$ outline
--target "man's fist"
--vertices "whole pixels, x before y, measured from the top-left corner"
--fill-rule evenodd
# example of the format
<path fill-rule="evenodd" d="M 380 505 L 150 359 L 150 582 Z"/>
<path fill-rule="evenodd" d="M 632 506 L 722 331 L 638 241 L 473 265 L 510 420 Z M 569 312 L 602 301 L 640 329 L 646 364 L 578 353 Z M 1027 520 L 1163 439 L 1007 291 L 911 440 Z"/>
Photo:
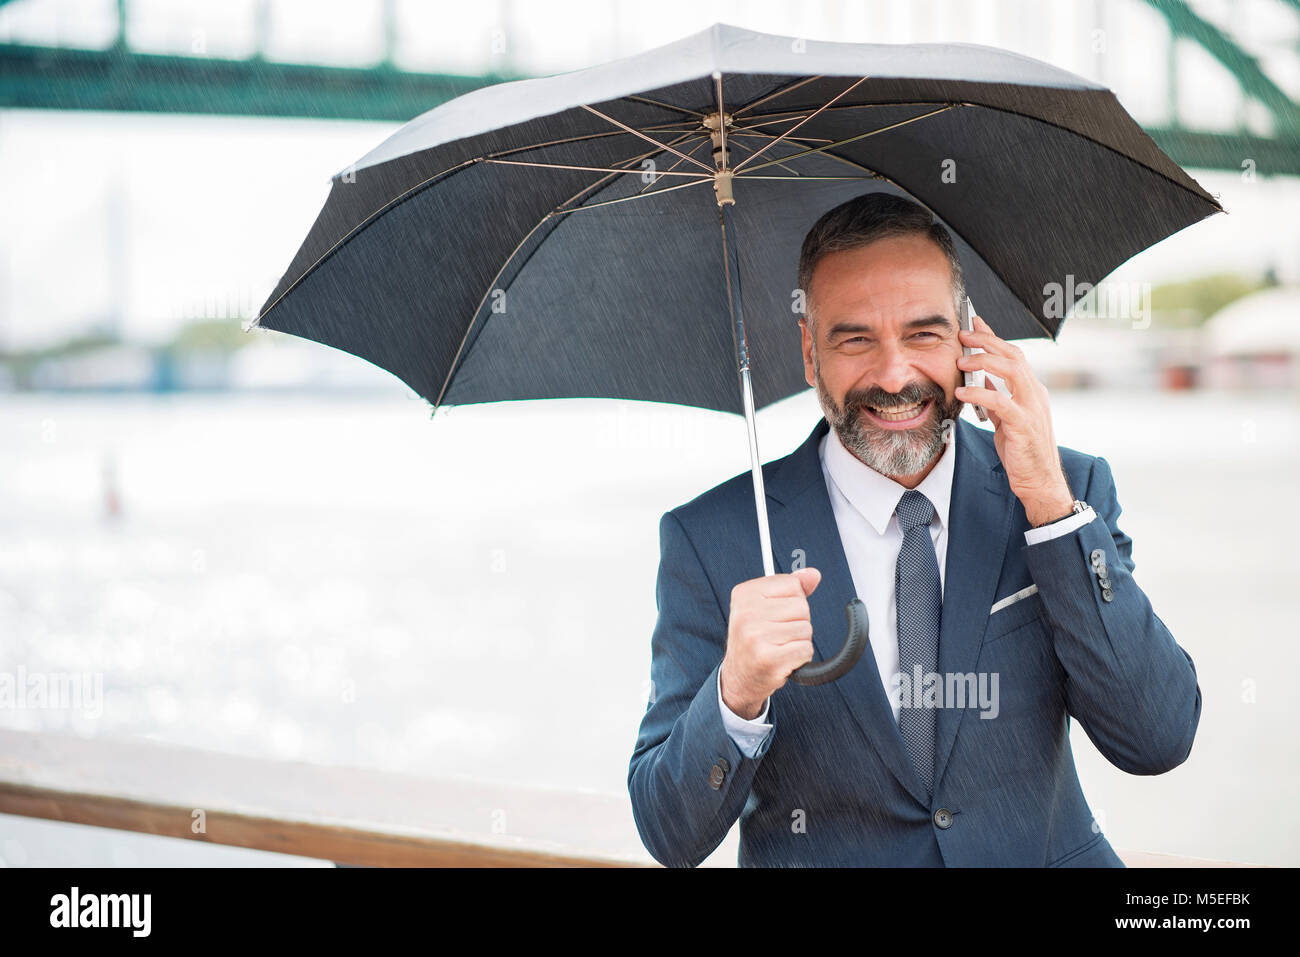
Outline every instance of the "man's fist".
<path fill-rule="evenodd" d="M 813 659 L 814 652 L 810 611 L 807 599 L 819 584 L 821 576 L 816 568 L 806 567 L 789 574 L 778 574 L 749 580 L 736 585 L 732 590 L 726 651 L 720 672 L 721 692 L 724 704 L 738 716 L 751 720 L 759 716 L 769 695 L 784 685 L 790 673 Z"/>

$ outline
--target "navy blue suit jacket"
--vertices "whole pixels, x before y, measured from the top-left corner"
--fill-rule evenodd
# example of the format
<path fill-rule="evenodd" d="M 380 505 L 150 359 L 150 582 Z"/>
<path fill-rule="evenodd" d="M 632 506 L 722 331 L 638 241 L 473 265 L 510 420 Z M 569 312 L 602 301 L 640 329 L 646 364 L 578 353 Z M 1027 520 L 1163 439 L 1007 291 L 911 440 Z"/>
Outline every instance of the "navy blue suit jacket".
<path fill-rule="evenodd" d="M 1199 720 L 1201 695 L 1192 661 L 1171 636 L 1132 577 L 1131 540 L 1116 524 L 1121 511 L 1107 461 L 1062 447 L 1060 456 L 1071 490 L 1094 508 L 1098 518 L 1067 535 L 1026 547 L 1022 533 L 1029 527 L 1022 505 L 1010 490 L 990 432 L 959 418 L 939 649 L 939 673 L 998 673 L 999 714 L 982 719 L 977 704 L 939 709 L 934 794 L 929 798 L 910 763 L 870 649 L 846 677 L 814 688 L 790 682 L 772 694 L 768 719 L 775 726 L 754 758 L 746 757 L 724 729 L 715 686 L 725 648 L 732 587 L 763 575 L 750 473 L 743 473 L 662 516 L 657 619 L 652 639 L 651 695 L 630 763 L 628 783 L 636 824 L 649 853 L 666 866 L 696 866 L 713 851 L 740 818 L 740 866 L 1123 866 L 1094 820 L 1079 786 L 1067 732 L 1073 716 L 1109 762 L 1132 774 L 1161 774 L 1187 759 Z M 817 661 L 835 654 L 846 633 L 844 606 L 855 594 L 817 452 L 829 425 L 823 418 L 796 452 L 763 466 L 776 572 L 787 573 L 798 550 L 823 577 L 809 598 Z M 1100 548 L 1113 594 L 1106 601 L 1089 556 Z M 991 613 L 994 603 L 1031 585 L 1038 591 Z"/>

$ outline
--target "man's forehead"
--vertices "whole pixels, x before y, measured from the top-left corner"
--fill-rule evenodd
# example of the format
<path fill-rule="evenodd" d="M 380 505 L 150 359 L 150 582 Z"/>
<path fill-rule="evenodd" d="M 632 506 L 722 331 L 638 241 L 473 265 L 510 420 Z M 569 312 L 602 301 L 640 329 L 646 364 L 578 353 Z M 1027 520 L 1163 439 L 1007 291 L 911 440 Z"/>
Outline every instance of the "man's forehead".
<path fill-rule="evenodd" d="M 943 312 L 945 302 L 951 303 L 953 277 L 950 264 L 933 242 L 911 247 L 913 254 L 901 256 L 879 255 L 886 241 L 879 241 L 866 247 L 837 251 L 826 256 L 817 263 L 812 278 L 809 299 L 816 298 L 819 315 L 853 315 L 868 318 L 873 314 L 893 315 L 920 310 Z"/>
<path fill-rule="evenodd" d="M 948 278 L 920 283 L 899 277 L 892 281 L 817 285 L 816 310 L 817 325 L 826 328 L 832 333 L 844 329 L 865 332 L 886 332 L 897 329 L 910 330 L 926 325 L 956 328 L 952 286 Z"/>

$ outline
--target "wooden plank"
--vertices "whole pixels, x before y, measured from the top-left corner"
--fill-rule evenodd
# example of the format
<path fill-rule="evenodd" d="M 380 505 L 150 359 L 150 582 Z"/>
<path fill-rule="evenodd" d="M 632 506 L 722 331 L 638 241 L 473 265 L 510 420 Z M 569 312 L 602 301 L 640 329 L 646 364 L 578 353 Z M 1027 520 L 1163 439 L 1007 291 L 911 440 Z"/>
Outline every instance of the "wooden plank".
<path fill-rule="evenodd" d="M 627 866 L 622 862 L 552 853 L 522 847 L 498 847 L 410 834 L 393 834 L 359 828 L 316 824 L 216 811 L 206 814 L 203 833 L 194 832 L 191 809 L 92 794 L 69 793 L 0 783 L 0 812 L 66 822 L 325 859 L 348 864 L 382 867 L 564 867 Z"/>
<path fill-rule="evenodd" d="M 136 740 L 90 740 L 60 735 L 0 730 L 0 812 L 250 848 L 370 866 L 631 866 L 656 864 L 639 844 L 628 801 L 595 793 L 560 791 L 462 779 L 435 780 L 380 771 L 262 760 Z"/>

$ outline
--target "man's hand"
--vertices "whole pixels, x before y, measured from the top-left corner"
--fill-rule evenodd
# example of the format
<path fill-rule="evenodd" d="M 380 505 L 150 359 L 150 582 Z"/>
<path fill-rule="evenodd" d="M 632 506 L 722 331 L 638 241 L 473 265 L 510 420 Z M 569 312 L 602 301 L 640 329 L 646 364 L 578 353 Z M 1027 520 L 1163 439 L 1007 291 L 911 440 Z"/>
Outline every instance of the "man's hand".
<path fill-rule="evenodd" d="M 725 705 L 738 716 L 750 720 L 758 717 L 771 693 L 783 686 L 791 672 L 813 659 L 814 652 L 810 611 L 807 599 L 819 584 L 821 576 L 816 568 L 807 567 L 790 574 L 776 574 L 742 582 L 732 589 L 726 652 L 720 671 L 721 694 Z"/>
<path fill-rule="evenodd" d="M 985 349 L 983 354 L 958 357 L 956 366 L 963 371 L 985 370 L 1004 380 L 1011 395 L 1001 393 L 986 377 L 984 390 L 961 386 L 954 391 L 957 399 L 985 407 L 995 428 L 995 446 L 1007 475 L 1009 486 L 1022 503 L 1031 526 L 1046 523 L 1070 513 L 1073 497 L 1065 477 L 1053 431 L 1047 389 L 1036 377 L 1020 349 L 995 335 L 982 318 L 973 315 L 974 331 L 958 331 L 961 345 Z"/>

